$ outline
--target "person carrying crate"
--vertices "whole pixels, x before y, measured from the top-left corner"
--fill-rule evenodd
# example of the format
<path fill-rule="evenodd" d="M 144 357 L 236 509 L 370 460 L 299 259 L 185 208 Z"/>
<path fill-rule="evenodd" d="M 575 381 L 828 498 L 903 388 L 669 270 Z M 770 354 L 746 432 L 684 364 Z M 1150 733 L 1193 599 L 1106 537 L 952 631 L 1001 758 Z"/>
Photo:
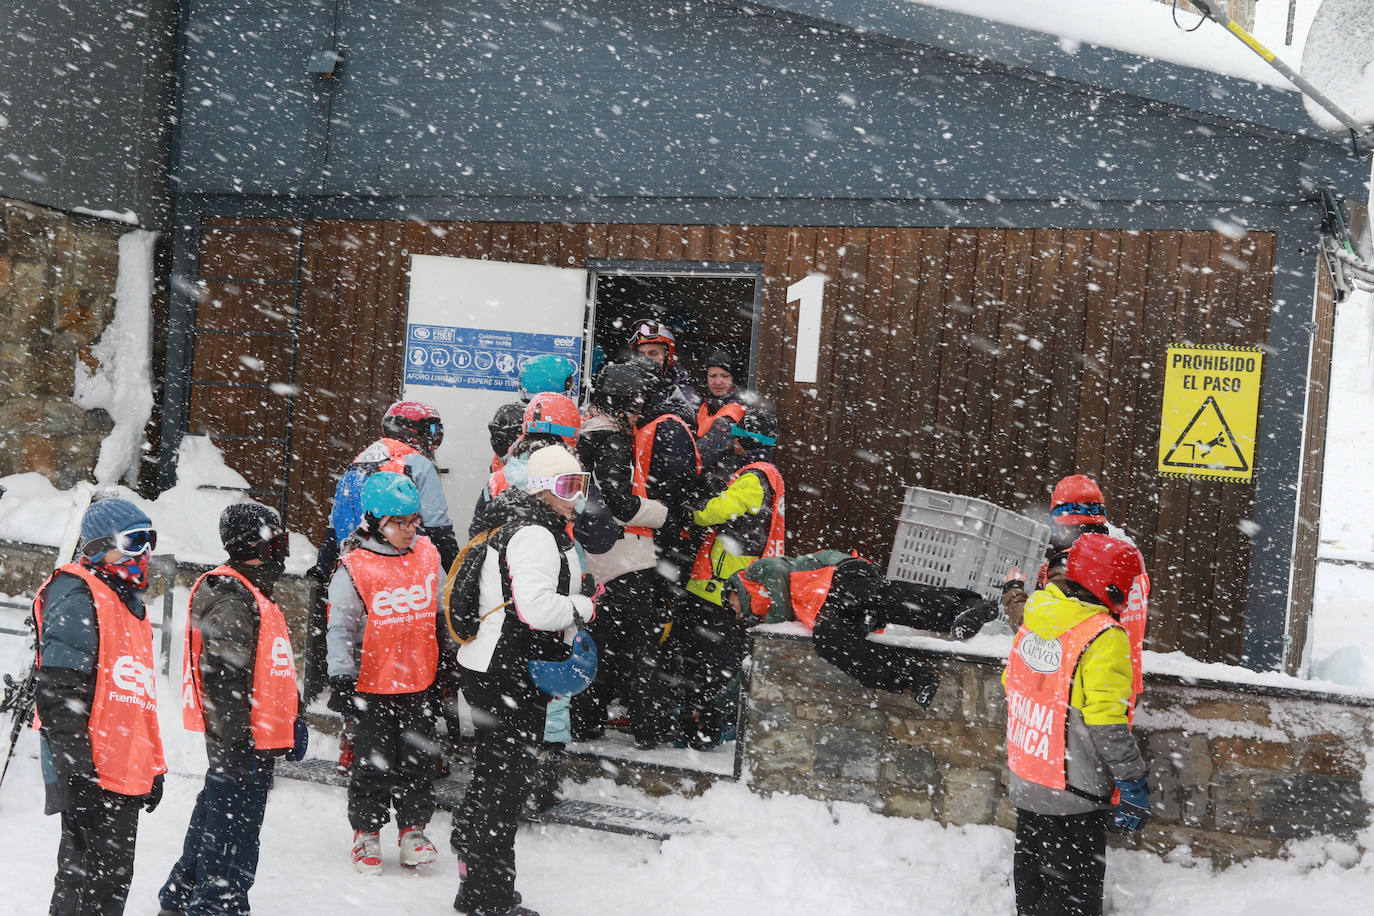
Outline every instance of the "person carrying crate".
<path fill-rule="evenodd" d="M 724 597 L 746 626 L 797 620 L 812 630 L 816 653 L 867 688 L 910 693 L 921 706 L 929 705 L 939 684 L 939 678 L 908 648 L 871 641 L 869 634 L 894 624 L 948 635 L 961 641 L 976 635 L 984 625 L 998 616 L 997 604 L 970 590 L 887 579 L 867 560 L 852 553 L 827 550 L 805 556 L 761 558 L 725 581 Z"/>
<path fill-rule="evenodd" d="M 1050 514 L 1051 538 L 1046 553 L 1046 562 L 1042 564 L 1037 576 L 1036 589 L 1043 589 L 1049 584 L 1062 585 L 1069 550 L 1080 535 L 1087 533 L 1108 534 L 1108 521 L 1103 494 L 1096 483 L 1084 475 L 1074 474 L 1059 480 L 1052 493 Z M 1004 583 L 1001 603 L 1007 618 L 1013 629 L 1021 627 L 1028 595 L 1023 573 L 1018 569 L 1011 569 Z"/>

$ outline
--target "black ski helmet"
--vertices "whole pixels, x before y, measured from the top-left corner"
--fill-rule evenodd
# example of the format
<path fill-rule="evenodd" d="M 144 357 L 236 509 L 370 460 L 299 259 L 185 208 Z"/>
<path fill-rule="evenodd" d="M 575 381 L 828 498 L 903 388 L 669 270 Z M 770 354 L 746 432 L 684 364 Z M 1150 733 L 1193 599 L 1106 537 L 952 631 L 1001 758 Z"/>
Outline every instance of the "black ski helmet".
<path fill-rule="evenodd" d="M 525 404 L 517 401 L 504 404 L 497 409 L 488 424 L 490 441 L 494 454 L 505 456 L 521 433 Z"/>
<path fill-rule="evenodd" d="M 636 361 L 616 363 L 609 363 L 602 367 L 594 379 L 590 397 L 591 403 L 605 413 L 622 415 L 641 412 L 658 378 Z"/>
<path fill-rule="evenodd" d="M 219 532 L 222 543 L 231 560 L 257 559 L 270 560 L 278 557 L 268 555 L 279 551 L 281 560 L 285 558 L 286 534 L 278 514 L 270 508 L 254 502 L 230 504 L 222 513 L 219 522 Z"/>
<path fill-rule="evenodd" d="M 737 438 L 752 440 L 749 445 L 756 448 L 760 446 L 772 447 L 776 444 L 779 433 L 779 424 L 775 415 L 766 409 L 755 407 L 748 410 L 745 414 L 732 428 L 732 434 Z"/>
<path fill-rule="evenodd" d="M 398 401 L 389 407 L 382 420 L 382 429 L 385 434 L 431 454 L 442 444 L 444 433 L 443 424 L 436 409 L 420 401 Z"/>

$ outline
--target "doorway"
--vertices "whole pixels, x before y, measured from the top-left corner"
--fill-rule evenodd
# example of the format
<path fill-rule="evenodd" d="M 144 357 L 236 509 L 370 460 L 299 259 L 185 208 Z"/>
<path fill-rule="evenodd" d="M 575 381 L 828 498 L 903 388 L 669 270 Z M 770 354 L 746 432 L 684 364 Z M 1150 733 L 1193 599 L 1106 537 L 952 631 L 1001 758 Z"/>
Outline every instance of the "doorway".
<path fill-rule="evenodd" d="M 757 330 L 762 289 L 762 264 L 741 263 L 715 264 L 703 262 L 676 263 L 589 260 L 590 294 L 588 325 L 591 329 L 584 385 L 604 362 L 629 358 L 628 341 L 635 321 L 648 318 L 667 324 L 676 337 L 676 359 L 690 375 L 692 385 L 699 393 L 705 391 L 705 360 L 717 350 L 724 349 L 744 372 L 737 371 L 736 384 L 742 388 L 753 388 L 757 359 Z"/>

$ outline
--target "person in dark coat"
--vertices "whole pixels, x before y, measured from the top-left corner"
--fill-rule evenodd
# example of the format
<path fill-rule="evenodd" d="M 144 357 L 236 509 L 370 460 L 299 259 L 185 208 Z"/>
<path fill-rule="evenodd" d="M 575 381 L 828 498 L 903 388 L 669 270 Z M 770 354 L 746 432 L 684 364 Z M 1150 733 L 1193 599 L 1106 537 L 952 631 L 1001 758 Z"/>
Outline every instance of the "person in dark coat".
<path fill-rule="evenodd" d="M 218 523 L 228 562 L 206 574 L 193 588 L 189 609 L 183 694 L 188 727 L 204 732 L 208 769 L 187 830 L 182 852 L 159 893 L 161 916 L 214 916 L 249 913 L 248 893 L 254 882 L 259 854 L 259 838 L 277 756 L 302 759 L 308 740 L 296 685 L 295 666 L 284 616 L 272 600 L 273 588 L 284 571 L 288 551 L 287 535 L 276 512 L 253 502 L 227 506 Z"/>
<path fill-rule="evenodd" d="M 747 626 L 798 620 L 812 629 L 816 653 L 868 688 L 900 693 L 909 692 L 920 705 L 929 705 L 940 681 L 917 654 L 904 647 L 869 640 L 869 634 L 894 624 L 968 639 L 999 614 L 997 604 L 970 590 L 887 579 L 866 559 L 830 549 L 811 555 L 760 559 L 728 580 L 724 589 L 727 600 Z"/>
<path fill-rule="evenodd" d="M 450 844 L 459 857 L 463 882 L 453 908 L 469 916 L 533 916 L 515 891 L 514 844 L 518 814 L 530 791 L 542 741 L 550 696 L 534 685 L 529 662 L 568 658 L 564 631 L 596 614 L 592 597 L 581 594 L 583 578 L 579 556 L 568 530 L 578 500 L 586 494 L 588 477 L 572 453 L 559 444 L 540 449 L 530 457 L 523 489 L 508 489 L 490 503 L 489 518 L 501 528 L 483 546 L 487 553 L 481 570 L 477 636 L 456 650 L 460 685 L 472 711 L 477 734 L 473 776 L 454 821 Z"/>
<path fill-rule="evenodd" d="M 143 601 L 149 558 L 157 537 L 149 517 L 123 498 L 93 501 L 82 518 L 79 559 L 63 565 L 40 587 L 33 606 L 39 636 L 35 689 L 36 710 L 41 721 L 41 758 L 47 799 L 45 813 L 61 813 L 61 836 L 50 916 L 116 916 L 123 913 L 132 876 L 140 808 L 152 813 L 161 799 L 165 765 L 157 722 L 151 624 Z"/>

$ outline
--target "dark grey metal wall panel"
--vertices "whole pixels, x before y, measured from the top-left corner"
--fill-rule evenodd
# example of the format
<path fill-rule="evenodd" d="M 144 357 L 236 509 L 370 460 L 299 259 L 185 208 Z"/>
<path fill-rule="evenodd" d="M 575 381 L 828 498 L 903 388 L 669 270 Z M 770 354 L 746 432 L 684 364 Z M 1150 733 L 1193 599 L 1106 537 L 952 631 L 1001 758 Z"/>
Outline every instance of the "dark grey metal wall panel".
<path fill-rule="evenodd" d="M 172 74 L 178 17 L 176 0 L 27 0 L 0 7 L 0 195 L 69 210 L 78 208 L 134 212 L 144 226 L 165 226 L 171 211 L 166 177 L 171 161 Z"/>
<path fill-rule="evenodd" d="M 181 68 L 183 87 L 179 161 L 175 175 L 179 191 L 208 188 L 245 193 L 305 190 L 318 187 L 325 171 L 329 83 L 306 72 L 312 50 L 333 47 L 334 7 L 332 0 L 184 0 L 186 21 Z"/>
<path fill-rule="evenodd" d="M 331 93 L 332 121 L 310 106 L 299 75 L 270 68 L 272 106 L 243 107 L 241 100 L 262 89 L 265 54 L 233 28 L 206 22 L 207 3 L 194 6 L 190 67 L 214 71 L 219 96 L 204 87 L 188 103 L 182 175 L 186 190 L 215 193 L 243 191 L 396 196 L 514 195 L 720 198 L 1092 200 L 1292 200 L 1314 141 L 917 45 L 834 32 L 797 19 L 712 3 L 669 4 L 663 0 L 416 3 L 339 0 L 337 35 L 345 66 L 333 82 L 317 84 L 319 93 Z M 284 32 L 305 31 L 327 14 L 319 5 L 294 0 L 273 7 Z M 310 170 L 309 138 L 321 136 L 328 124 L 327 166 Z M 220 1 L 217 15 L 251 19 L 259 3 Z"/>

